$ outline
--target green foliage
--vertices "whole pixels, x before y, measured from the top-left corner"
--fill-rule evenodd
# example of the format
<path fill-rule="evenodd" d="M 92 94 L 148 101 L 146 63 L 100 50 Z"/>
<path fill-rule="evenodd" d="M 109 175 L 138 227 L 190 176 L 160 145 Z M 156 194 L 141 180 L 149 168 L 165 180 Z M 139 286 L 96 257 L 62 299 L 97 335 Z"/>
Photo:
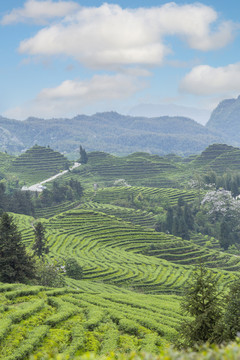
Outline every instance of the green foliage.
<path fill-rule="evenodd" d="M 194 225 L 194 218 L 190 207 L 180 196 L 178 199 L 178 205 L 174 207 L 167 207 L 166 220 L 162 219 L 155 226 L 155 231 L 162 231 L 173 234 L 173 235 L 182 237 L 182 239 L 189 240 L 190 238 L 189 231 L 193 229 Z"/>
<path fill-rule="evenodd" d="M 34 349 L 42 340 L 46 335 L 49 329 L 49 327 L 45 325 L 43 325 L 36 328 L 36 329 L 29 333 L 28 337 L 24 340 L 18 348 L 10 355 L 5 357 L 6 360 L 20 360 L 26 358 L 26 356 L 30 354 Z"/>
<path fill-rule="evenodd" d="M 34 266 L 33 261 L 27 253 L 24 245 L 22 242 L 21 235 L 13 221 L 13 219 L 5 212 L 0 219 L 0 280 L 3 282 L 13 283 L 14 282 L 24 282 L 34 277 Z"/>
<path fill-rule="evenodd" d="M 49 252 L 49 248 L 46 242 L 45 234 L 45 230 L 43 225 L 41 222 L 37 222 L 37 223 L 34 227 L 34 233 L 35 237 L 33 247 L 34 254 L 40 258 L 41 257 L 42 257 Z"/>
<path fill-rule="evenodd" d="M 83 270 L 81 266 L 79 264 L 76 259 L 71 257 L 66 259 L 65 264 L 66 275 L 74 279 L 78 280 L 82 279 L 83 275 Z"/>
<path fill-rule="evenodd" d="M 224 335 L 224 340 L 235 340 L 238 335 L 239 335 L 240 331 L 240 280 L 238 279 L 231 284 L 229 293 L 227 298 L 224 317 L 223 316 L 224 330 L 225 328 Z"/>
<path fill-rule="evenodd" d="M 12 323 L 12 319 L 8 318 L 4 319 L 1 319 L 0 330 L 0 341 L 5 337 L 9 330 Z"/>
<path fill-rule="evenodd" d="M 78 356 L 72 357 L 73 360 L 140 360 L 149 360 L 149 358 L 153 360 L 218 360 L 237 360 L 240 356 L 240 345 L 238 341 L 225 346 L 209 345 L 205 345 L 199 348 L 195 351 L 191 349 L 179 351 L 171 347 L 163 347 L 160 351 L 158 355 L 149 354 L 148 352 L 141 352 L 141 353 L 134 351 L 123 353 L 113 351 L 100 357 L 95 353 L 88 353 Z M 65 360 L 66 359 L 63 354 L 55 353 L 50 354 L 46 354 L 41 360 Z M 41 359 L 35 357 L 30 360 L 39 360 Z"/>
<path fill-rule="evenodd" d="M 153 353 L 157 351 L 161 340 L 154 329 L 163 321 L 168 324 L 169 334 L 173 332 L 176 320 L 181 318 L 178 300 L 166 295 L 158 297 L 148 296 L 93 282 L 85 281 L 79 282 L 80 290 L 67 288 L 50 290 L 39 287 L 32 287 L 16 284 L 14 290 L 7 291 L 7 287 L 0 296 L 4 305 L 9 304 L 1 315 L 0 328 L 1 354 L 5 357 L 18 354 L 18 349 L 26 349 L 38 359 L 44 358 L 44 352 L 50 353 L 56 351 L 62 352 L 66 358 L 89 351 L 95 351 L 104 355 L 107 351 L 130 351 L 132 346 L 136 349 L 146 349 L 149 339 Z M 34 332 L 38 333 L 45 327 L 46 332 L 44 337 L 39 338 L 39 342 L 31 341 L 31 337 L 35 338 Z M 141 323 L 147 323 L 148 328 Z M 23 358 L 27 356 L 24 350 Z"/>
<path fill-rule="evenodd" d="M 40 310 L 44 307 L 44 301 L 42 300 L 36 300 L 38 301 L 29 302 L 23 306 L 20 306 L 17 311 L 16 311 L 12 314 L 10 314 L 10 318 L 13 323 L 17 323 L 31 316 L 36 312 Z"/>
<path fill-rule="evenodd" d="M 83 193 L 83 189 L 79 181 L 75 180 L 71 178 L 69 181 L 62 182 L 62 183 L 57 181 L 53 181 L 51 189 L 44 189 L 43 191 L 35 201 L 35 205 L 37 208 L 46 207 L 52 206 L 67 201 L 80 200 L 81 197 Z"/>
<path fill-rule="evenodd" d="M 56 307 L 58 310 L 58 312 L 50 317 L 46 320 L 46 324 L 49 325 L 54 326 L 59 323 L 78 313 L 79 311 L 78 307 L 74 305 L 67 302 L 62 301 L 61 299 L 57 299 L 53 297 L 49 297 L 48 299 L 48 303 L 52 306 Z"/>
<path fill-rule="evenodd" d="M 80 144 L 80 161 L 82 164 L 86 164 L 88 161 L 88 157 L 86 152 L 85 149 L 84 150 Z"/>
<path fill-rule="evenodd" d="M 214 332 L 222 315 L 222 298 L 219 292 L 217 280 L 208 270 L 201 265 L 193 274 L 192 280 L 185 294 L 181 305 L 183 310 L 193 318 L 192 320 L 184 320 L 181 326 L 180 333 L 183 338 L 183 346 L 191 346 L 200 345 L 208 341 L 210 342 L 214 342 Z"/>
<path fill-rule="evenodd" d="M 51 287 L 63 287 L 65 284 L 65 280 L 64 276 L 65 270 L 64 264 L 63 266 L 61 262 L 54 260 L 49 261 L 45 258 L 41 258 L 36 264 L 36 276 L 37 282 L 39 285 Z"/>

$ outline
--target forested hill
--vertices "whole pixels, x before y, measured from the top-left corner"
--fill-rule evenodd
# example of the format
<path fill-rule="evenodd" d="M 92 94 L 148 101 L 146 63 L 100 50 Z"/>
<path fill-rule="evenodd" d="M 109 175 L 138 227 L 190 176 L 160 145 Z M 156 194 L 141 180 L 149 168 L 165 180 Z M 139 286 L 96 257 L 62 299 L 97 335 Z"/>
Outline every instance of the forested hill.
<path fill-rule="evenodd" d="M 25 121 L 9 120 L 0 116 L 0 151 L 15 152 L 19 152 L 36 144 L 43 146 L 49 146 L 61 152 L 71 152 L 78 151 L 80 142 L 88 151 L 100 150 L 110 153 L 122 155 L 140 151 L 148 152 L 158 154 L 177 153 L 183 155 L 187 155 L 200 152 L 206 148 L 209 144 L 223 142 L 222 136 L 216 134 L 212 131 L 190 119 L 182 117 L 169 117 L 167 116 L 155 118 L 124 116 L 114 112 L 109 112 L 105 113 L 98 113 L 91 116 L 79 115 L 71 119 L 54 119 L 46 120 L 35 118 L 29 118 Z"/>
<path fill-rule="evenodd" d="M 240 121 L 240 96 L 236 99 L 226 99 L 219 103 L 219 104 L 213 112 L 206 126 L 209 130 L 216 131 L 223 133 L 231 139 L 233 146 L 235 142 L 238 147 L 240 143 L 239 141 Z"/>
<path fill-rule="evenodd" d="M 30 117 L 24 121 L 12 120 L 0 116 L 0 151 L 6 151 L 10 153 L 17 153 L 31 147 L 36 143 L 42 146 L 49 146 L 58 151 L 67 153 L 78 152 L 80 142 L 89 152 L 99 150 L 113 154 L 124 155 L 136 152 L 145 152 L 162 155 L 173 153 L 186 156 L 202 152 L 208 146 L 214 143 L 222 143 L 240 147 L 239 133 L 240 129 L 240 96 L 236 99 L 227 99 L 222 101 L 212 113 L 208 123 L 204 126 L 189 118 L 179 116 L 143 117 L 126 116 L 113 112 L 97 113 L 91 116 L 79 115 L 71 119 L 42 119 Z"/>

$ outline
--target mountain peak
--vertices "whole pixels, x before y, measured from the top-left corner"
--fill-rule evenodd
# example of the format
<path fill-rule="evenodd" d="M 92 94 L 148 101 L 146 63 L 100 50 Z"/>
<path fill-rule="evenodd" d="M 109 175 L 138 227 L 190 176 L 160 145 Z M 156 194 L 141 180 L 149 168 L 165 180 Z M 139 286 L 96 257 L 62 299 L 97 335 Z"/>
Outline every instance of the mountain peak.
<path fill-rule="evenodd" d="M 214 109 L 208 122 L 206 125 L 206 127 L 212 130 L 217 131 L 226 135 L 239 142 L 240 122 L 240 95 L 235 99 L 226 99 L 220 102 L 218 106 Z"/>

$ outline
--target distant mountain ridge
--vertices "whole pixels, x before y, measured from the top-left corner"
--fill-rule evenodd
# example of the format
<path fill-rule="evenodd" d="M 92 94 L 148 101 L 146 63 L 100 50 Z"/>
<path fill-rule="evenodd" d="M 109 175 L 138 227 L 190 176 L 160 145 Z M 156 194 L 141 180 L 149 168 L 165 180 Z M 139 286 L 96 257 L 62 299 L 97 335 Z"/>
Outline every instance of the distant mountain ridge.
<path fill-rule="evenodd" d="M 71 119 L 54 119 L 46 120 L 35 118 L 29 118 L 25 121 L 11 120 L 0 116 L 0 150 L 12 153 L 18 153 L 31 147 L 35 144 L 43 146 L 49 146 L 57 151 L 69 153 L 78 151 L 80 144 L 85 147 L 87 151 L 99 150 L 115 154 L 124 155 L 139 151 L 163 155 L 169 153 L 176 153 L 182 155 L 187 155 L 200 152 L 210 144 L 223 141 L 223 137 L 210 130 L 191 119 L 183 117 L 170 117 L 168 116 L 153 118 L 126 116 L 113 112 L 108 112 L 104 113 L 97 113 L 91 116 L 83 115 L 79 115 Z"/>
<path fill-rule="evenodd" d="M 0 116 L 0 151 L 6 151 L 12 153 L 18 153 L 37 144 L 43 146 L 48 146 L 60 152 L 69 153 L 78 152 L 80 143 L 88 151 L 94 151 L 98 150 L 119 155 L 125 155 L 135 152 L 145 152 L 162 155 L 173 153 L 186 156 L 199 153 L 212 143 L 226 143 L 227 145 L 240 146 L 240 96 L 236 99 L 227 99 L 222 101 L 212 113 L 206 127 L 189 118 L 181 116 L 169 116 L 151 117 L 122 115 L 114 111 L 94 114 L 90 116 L 84 115 L 79 115 L 71 119 L 62 118 L 45 120 L 32 117 L 24 121 L 12 120 Z"/>
<path fill-rule="evenodd" d="M 128 115 L 135 116 L 154 117 L 167 116 L 165 115 L 172 116 L 180 116 L 189 118 L 193 119 L 199 123 L 203 125 L 209 120 L 211 114 L 210 110 L 191 107 L 186 106 L 182 106 L 175 104 L 164 104 L 142 103 L 144 104 L 139 104 L 135 106 L 128 111 Z"/>

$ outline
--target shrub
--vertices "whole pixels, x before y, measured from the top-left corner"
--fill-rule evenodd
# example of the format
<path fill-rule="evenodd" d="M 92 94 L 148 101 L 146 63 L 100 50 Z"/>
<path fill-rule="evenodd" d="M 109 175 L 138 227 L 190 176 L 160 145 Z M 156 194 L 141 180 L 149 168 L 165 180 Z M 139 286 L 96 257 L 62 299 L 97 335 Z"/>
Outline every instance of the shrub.
<path fill-rule="evenodd" d="M 68 258 L 65 263 L 66 275 L 74 279 L 78 280 L 82 279 L 83 275 L 83 268 L 80 266 L 75 258 Z"/>

